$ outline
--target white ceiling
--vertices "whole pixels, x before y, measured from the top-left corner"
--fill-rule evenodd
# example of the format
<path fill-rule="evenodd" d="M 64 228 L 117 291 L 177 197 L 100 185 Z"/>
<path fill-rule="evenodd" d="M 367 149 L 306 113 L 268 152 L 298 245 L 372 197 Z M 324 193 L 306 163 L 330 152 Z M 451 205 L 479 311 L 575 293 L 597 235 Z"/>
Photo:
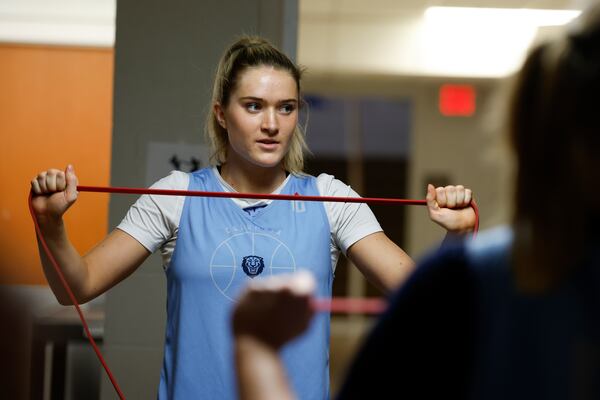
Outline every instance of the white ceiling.
<path fill-rule="evenodd" d="M 531 0 L 527 1 L 507 0 L 298 0 L 299 7 L 298 60 L 313 71 L 373 73 L 419 75 L 501 76 L 507 69 L 514 68 L 534 35 L 530 32 L 519 37 L 511 20 L 504 25 L 468 27 L 467 32 L 459 32 L 463 27 L 458 24 L 450 25 L 441 32 L 432 32 L 439 24 L 425 22 L 424 11 L 428 6 L 449 6 L 511 8 L 581 9 L 592 0 Z M 114 21 L 117 0 L 59 0 L 49 2 L 45 0 L 0 0 L 0 41 L 24 43 L 60 43 L 111 47 L 114 42 Z M 477 64 L 485 60 L 495 69 L 484 71 Z M 441 58 L 456 62 L 448 67 L 439 65 Z M 516 49 L 508 56 L 497 50 Z M 460 43 L 462 47 L 455 49 L 453 45 Z M 511 35 L 514 43 L 508 40 Z M 459 60 L 466 64 L 458 65 Z"/>
<path fill-rule="evenodd" d="M 527 1 L 509 0 L 367 0 L 299 0 L 300 6 L 300 12 L 302 16 L 327 14 L 338 15 L 352 14 L 357 15 L 386 15 L 410 11 L 421 11 L 431 6 L 476 7 L 501 8 L 528 8 L 551 9 L 581 9 L 589 1 L 581 0 L 531 0 Z"/>
<path fill-rule="evenodd" d="M 480 77 L 503 77 L 517 69 L 531 43 L 540 37 L 540 31 L 558 33 L 560 29 L 547 29 L 528 18 L 519 20 L 520 25 L 510 17 L 502 19 L 502 13 L 494 12 L 488 22 L 483 23 L 478 19 L 472 19 L 466 23 L 460 23 L 454 18 L 433 22 L 425 17 L 425 10 L 430 6 L 562 10 L 583 10 L 592 0 L 533 0 L 527 1 L 505 0 L 299 0 L 300 9 L 298 51 L 298 61 L 313 71 L 405 75 Z"/>

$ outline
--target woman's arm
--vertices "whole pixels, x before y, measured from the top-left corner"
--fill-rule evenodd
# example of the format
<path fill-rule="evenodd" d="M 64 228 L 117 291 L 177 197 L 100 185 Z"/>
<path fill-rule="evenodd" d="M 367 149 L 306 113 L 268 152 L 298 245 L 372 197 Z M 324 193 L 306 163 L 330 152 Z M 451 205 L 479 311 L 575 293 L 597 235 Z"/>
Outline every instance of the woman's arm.
<path fill-rule="evenodd" d="M 415 267 L 414 260 L 382 232 L 378 232 L 367 236 L 354 243 L 347 251 L 347 256 L 370 282 L 385 293 L 389 293 L 405 281 L 411 274 Z M 469 205 L 472 197 L 471 190 L 460 186 L 450 186 L 435 188 L 429 184 L 426 198 L 429 217 L 435 222 L 447 230 L 446 240 L 453 236 L 463 235 L 473 229 L 475 225 L 475 213 Z"/>
<path fill-rule="evenodd" d="M 350 247 L 347 252 L 347 256 L 352 262 L 371 283 L 383 292 L 387 294 L 391 292 L 407 279 L 413 271 L 415 267 L 414 261 L 399 247 L 382 232 L 378 232 L 367 236 L 357 242 Z"/>
<path fill-rule="evenodd" d="M 242 400 L 291 400 L 296 398 L 290 386 L 283 363 L 277 350 L 264 344 L 263 342 L 253 337 L 245 336 L 236 336 L 234 341 L 236 366 L 239 397 Z"/>
<path fill-rule="evenodd" d="M 77 199 L 77 178 L 72 167 L 68 166 L 64 172 L 54 169 L 42 172 L 32 180 L 32 206 L 40 227 L 41 232 L 53 256 L 59 265 L 78 302 L 84 303 L 103 293 L 129 275 L 149 256 L 150 252 L 132 237 L 119 230 L 115 230 L 83 257 L 77 251 L 69 240 L 62 216 Z M 66 305 L 72 303 L 53 266 L 40 245 L 41 259 L 45 276 L 59 303 Z"/>

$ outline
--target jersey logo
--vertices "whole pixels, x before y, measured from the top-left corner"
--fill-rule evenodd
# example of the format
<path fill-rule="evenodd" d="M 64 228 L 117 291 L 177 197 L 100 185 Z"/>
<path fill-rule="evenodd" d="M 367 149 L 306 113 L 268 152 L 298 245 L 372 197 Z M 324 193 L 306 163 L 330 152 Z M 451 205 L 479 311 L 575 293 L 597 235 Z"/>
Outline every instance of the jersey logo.
<path fill-rule="evenodd" d="M 292 209 L 297 213 L 302 213 L 306 212 L 305 204 L 304 201 L 298 201 L 294 200 L 296 201 L 291 201 Z M 299 196 L 299 194 L 297 191 L 294 195 Z"/>
<path fill-rule="evenodd" d="M 242 264 L 243 271 L 251 278 L 253 278 L 261 274 L 264 268 L 264 262 L 262 257 L 256 256 L 250 255 L 252 256 L 247 256 L 243 257 Z"/>
<path fill-rule="evenodd" d="M 291 201 L 293 210 L 297 213 L 302 213 L 306 212 L 306 210 L 305 203 L 302 201 Z"/>

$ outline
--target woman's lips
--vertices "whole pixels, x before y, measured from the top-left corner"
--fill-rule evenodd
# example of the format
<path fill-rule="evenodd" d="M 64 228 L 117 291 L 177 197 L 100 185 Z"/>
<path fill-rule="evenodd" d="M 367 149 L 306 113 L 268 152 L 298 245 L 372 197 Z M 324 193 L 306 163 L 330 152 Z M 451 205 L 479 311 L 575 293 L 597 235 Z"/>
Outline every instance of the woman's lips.
<path fill-rule="evenodd" d="M 261 140 L 257 141 L 257 142 L 261 148 L 268 150 L 273 150 L 277 148 L 279 144 L 279 142 L 272 140 L 268 140 L 264 139 L 266 140 Z"/>

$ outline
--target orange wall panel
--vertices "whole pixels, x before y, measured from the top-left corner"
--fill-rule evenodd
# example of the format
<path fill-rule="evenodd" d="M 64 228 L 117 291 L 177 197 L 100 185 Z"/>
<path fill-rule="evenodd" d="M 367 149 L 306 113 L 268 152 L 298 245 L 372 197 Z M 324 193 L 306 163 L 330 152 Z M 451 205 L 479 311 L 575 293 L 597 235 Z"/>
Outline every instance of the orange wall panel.
<path fill-rule="evenodd" d="M 31 180 L 39 171 L 51 168 L 63 168 L 69 163 L 73 164 L 81 185 L 108 185 L 110 180 L 110 157 L 112 126 L 113 49 L 99 49 L 64 47 L 6 45 L 0 45 L 0 133 L 1 137 L 0 178 L 2 189 L 0 200 L 0 284 L 46 284 L 38 256 L 34 227 L 28 212 L 27 199 Z M 76 248 L 83 253 L 106 235 L 108 227 L 108 196 L 83 193 L 67 213 L 66 220 L 68 232 Z"/>

